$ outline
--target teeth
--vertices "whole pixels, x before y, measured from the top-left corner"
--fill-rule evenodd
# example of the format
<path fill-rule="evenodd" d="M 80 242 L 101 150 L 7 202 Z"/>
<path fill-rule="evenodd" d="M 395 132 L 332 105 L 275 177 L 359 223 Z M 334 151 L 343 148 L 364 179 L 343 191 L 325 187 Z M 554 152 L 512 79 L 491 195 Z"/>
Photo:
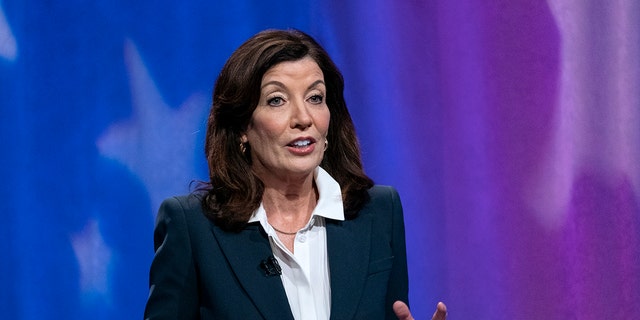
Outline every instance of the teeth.
<path fill-rule="evenodd" d="M 310 144 L 311 142 L 308 140 L 298 140 L 300 141 L 295 141 L 293 144 L 294 146 L 299 147 L 306 146 Z"/>

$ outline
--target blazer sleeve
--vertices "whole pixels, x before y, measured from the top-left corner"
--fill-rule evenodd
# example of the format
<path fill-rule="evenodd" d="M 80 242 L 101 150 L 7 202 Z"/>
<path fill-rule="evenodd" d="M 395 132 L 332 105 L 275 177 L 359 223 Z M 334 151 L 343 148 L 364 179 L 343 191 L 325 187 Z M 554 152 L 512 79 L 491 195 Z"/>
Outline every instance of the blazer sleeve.
<path fill-rule="evenodd" d="M 392 226 L 391 243 L 393 254 L 393 266 L 390 275 L 386 300 L 386 306 L 392 306 L 395 301 L 400 300 L 408 304 L 408 277 L 404 221 L 403 214 L 403 210 L 398 193 L 395 188 L 389 187 L 391 198 L 391 210 L 392 214 L 391 222 Z M 386 319 L 397 319 L 392 308 L 387 308 Z"/>
<path fill-rule="evenodd" d="M 154 237 L 155 254 L 150 269 L 149 284 L 150 288 L 149 295 L 145 310 L 145 319 L 196 319 L 198 315 L 198 294 L 195 263 L 194 262 L 185 209 L 179 199 L 174 197 L 166 200 L 162 203 L 157 216 Z"/>

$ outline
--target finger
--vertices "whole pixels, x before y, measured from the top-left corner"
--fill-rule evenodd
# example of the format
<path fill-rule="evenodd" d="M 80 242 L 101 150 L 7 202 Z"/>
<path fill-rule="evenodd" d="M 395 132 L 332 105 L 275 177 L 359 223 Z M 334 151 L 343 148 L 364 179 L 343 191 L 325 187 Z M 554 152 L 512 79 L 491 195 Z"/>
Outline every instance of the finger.
<path fill-rule="evenodd" d="M 393 305 L 393 309 L 396 316 L 399 320 L 414 320 L 408 307 L 404 302 L 397 300 Z"/>
<path fill-rule="evenodd" d="M 447 311 L 446 306 L 443 302 L 439 302 L 437 305 L 436 310 L 433 315 L 432 318 L 432 320 L 445 320 L 447 315 Z"/>

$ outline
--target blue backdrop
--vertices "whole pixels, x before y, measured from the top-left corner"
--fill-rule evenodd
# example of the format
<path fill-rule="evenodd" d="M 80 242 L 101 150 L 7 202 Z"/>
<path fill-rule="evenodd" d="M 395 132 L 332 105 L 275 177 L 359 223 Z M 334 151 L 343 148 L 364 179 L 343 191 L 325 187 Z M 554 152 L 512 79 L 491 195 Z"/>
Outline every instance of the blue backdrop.
<path fill-rule="evenodd" d="M 581 2 L 577 0 L 419 1 L 367 0 L 285 1 L 230 0 L 216 1 L 40 1 L 0 0 L 0 285 L 0 319 L 140 319 L 148 292 L 148 268 L 153 255 L 152 235 L 155 213 L 162 198 L 188 192 L 191 180 L 207 178 L 202 148 L 205 122 L 213 83 L 225 59 L 247 38 L 265 28 L 298 28 L 313 35 L 325 46 L 345 75 L 347 100 L 361 140 L 366 172 L 378 183 L 394 185 L 400 192 L 405 210 L 412 310 L 417 319 L 429 318 L 438 299 L 447 302 L 453 319 L 630 319 L 640 317 L 640 117 L 640 3 L 634 0 Z"/>
<path fill-rule="evenodd" d="M 399 162 L 397 155 L 385 151 L 388 144 L 397 145 L 388 133 L 395 114 L 391 108 L 388 82 L 375 79 L 389 76 L 390 52 L 384 49 L 391 30 L 383 26 L 370 30 L 372 19 L 384 18 L 384 12 L 370 13 L 365 2 L 319 4 L 303 1 L 92 1 L 1 1 L 0 40 L 2 163 L 2 211 L 5 222 L 0 224 L 2 250 L 0 311 L 4 318 L 43 319 L 83 318 L 120 319 L 140 317 L 147 294 L 148 267 L 152 257 L 152 232 L 154 217 L 160 201 L 167 196 L 189 192 L 190 180 L 207 178 L 202 149 L 204 124 L 208 110 L 212 85 L 223 63 L 235 48 L 254 33 L 266 28 L 296 28 L 311 33 L 323 43 L 343 70 L 347 79 L 347 96 L 359 129 L 373 138 L 362 140 L 367 159 L 378 158 L 368 172 L 378 180 L 395 175 L 385 166 Z"/>

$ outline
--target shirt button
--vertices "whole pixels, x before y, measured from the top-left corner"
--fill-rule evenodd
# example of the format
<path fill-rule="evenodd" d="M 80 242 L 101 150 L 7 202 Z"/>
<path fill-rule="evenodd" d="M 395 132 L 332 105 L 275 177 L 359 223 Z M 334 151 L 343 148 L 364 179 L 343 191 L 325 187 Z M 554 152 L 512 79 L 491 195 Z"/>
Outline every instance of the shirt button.
<path fill-rule="evenodd" d="M 298 241 L 304 243 L 306 240 L 306 236 L 304 235 L 299 235 L 298 237 Z"/>

